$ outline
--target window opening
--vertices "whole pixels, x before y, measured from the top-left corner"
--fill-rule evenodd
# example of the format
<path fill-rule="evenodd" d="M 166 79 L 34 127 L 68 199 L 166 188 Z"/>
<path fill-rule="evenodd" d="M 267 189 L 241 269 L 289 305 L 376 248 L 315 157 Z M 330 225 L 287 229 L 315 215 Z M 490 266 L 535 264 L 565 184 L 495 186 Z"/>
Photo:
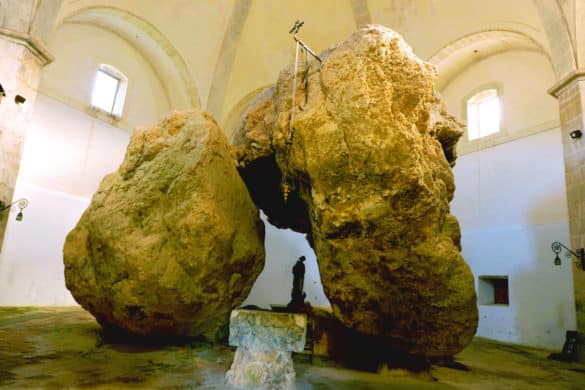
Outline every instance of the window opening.
<path fill-rule="evenodd" d="M 476 94 L 467 101 L 468 139 L 473 140 L 499 132 L 500 128 L 500 104 L 498 95 L 496 89 L 487 89 Z"/>
<path fill-rule="evenodd" d="M 127 85 L 127 79 L 125 75 L 110 65 L 103 64 L 97 69 L 91 101 L 92 106 L 118 117 L 121 117 L 123 108 Z"/>
<path fill-rule="evenodd" d="M 509 293 L 508 276 L 479 276 L 478 281 L 478 287 L 479 303 L 482 305 L 509 305 Z"/>

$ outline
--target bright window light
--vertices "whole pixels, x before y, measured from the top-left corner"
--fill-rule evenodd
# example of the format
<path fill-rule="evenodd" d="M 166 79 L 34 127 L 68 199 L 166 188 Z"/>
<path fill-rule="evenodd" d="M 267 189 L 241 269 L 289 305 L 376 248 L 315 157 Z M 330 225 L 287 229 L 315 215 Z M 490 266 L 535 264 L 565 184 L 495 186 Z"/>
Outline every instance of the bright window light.
<path fill-rule="evenodd" d="M 499 132 L 500 128 L 500 104 L 496 89 L 487 89 L 476 94 L 467 101 L 468 136 L 469 141 L 482 137 Z"/>
<path fill-rule="evenodd" d="M 100 69 L 98 69 L 95 81 L 92 98 L 92 105 L 110 113 L 113 111 L 114 104 L 120 80 Z"/>
<path fill-rule="evenodd" d="M 115 116 L 121 117 L 127 85 L 127 78 L 119 71 L 110 65 L 102 64 L 98 69 L 96 74 L 92 96 L 91 105 Z"/>

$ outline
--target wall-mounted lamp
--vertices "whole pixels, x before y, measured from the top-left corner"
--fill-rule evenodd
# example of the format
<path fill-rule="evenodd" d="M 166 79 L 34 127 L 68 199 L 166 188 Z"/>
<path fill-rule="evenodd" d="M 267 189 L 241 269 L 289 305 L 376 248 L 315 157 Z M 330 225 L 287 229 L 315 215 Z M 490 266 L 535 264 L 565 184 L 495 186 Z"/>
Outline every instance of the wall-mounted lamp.
<path fill-rule="evenodd" d="M 24 99 L 24 97 L 20 95 L 16 95 L 14 100 L 16 104 L 21 104 L 25 103 L 26 99 L 25 97 Z"/>
<path fill-rule="evenodd" d="M 571 255 L 576 257 L 579 261 L 578 265 L 579 264 L 582 270 L 585 270 L 585 249 L 581 248 L 576 251 L 576 253 L 571 250 L 560 242 L 553 242 L 551 246 L 552 250 L 555 255 L 554 263 L 557 267 L 561 265 L 561 260 L 559 254 L 563 247 L 566 251 L 566 255 L 570 257 Z"/>
<path fill-rule="evenodd" d="M 1 84 L 0 85 L 0 102 L 2 101 L 2 97 L 3 99 L 6 95 L 6 94 Z"/>
<path fill-rule="evenodd" d="M 23 217 L 23 215 L 22 210 L 28 206 L 28 200 L 24 198 L 22 198 L 10 204 L 6 205 L 4 202 L 0 201 L 0 214 L 1 214 L 5 211 L 10 209 L 12 206 L 16 204 L 19 208 L 19 212 L 16 217 L 17 222 L 18 221 L 22 221 Z"/>
<path fill-rule="evenodd" d="M 580 130 L 576 130 L 571 132 L 570 131 L 570 135 L 572 139 L 576 139 L 581 138 L 582 134 L 582 131 Z"/>

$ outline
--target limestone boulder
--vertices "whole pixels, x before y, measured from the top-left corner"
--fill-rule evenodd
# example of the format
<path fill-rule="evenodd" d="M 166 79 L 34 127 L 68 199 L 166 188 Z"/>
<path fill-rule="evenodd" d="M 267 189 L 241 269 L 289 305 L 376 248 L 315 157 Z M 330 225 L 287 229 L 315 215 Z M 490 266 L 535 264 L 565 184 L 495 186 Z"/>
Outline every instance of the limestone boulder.
<path fill-rule="evenodd" d="M 460 253 L 460 232 L 457 220 L 450 212 L 449 204 L 454 194 L 454 178 L 450 167 L 456 162 L 455 146 L 463 130 L 462 125 L 446 112 L 434 86 L 436 75 L 434 67 L 418 59 L 399 35 L 382 26 L 369 26 L 321 54 L 322 65 L 313 60 L 308 69 L 301 65 L 297 75 L 297 87 L 292 104 L 293 66 L 282 71 L 275 86 L 263 92 L 248 109 L 234 139 L 241 173 L 255 201 L 275 225 L 304 232 L 316 253 L 325 292 L 332 304 L 334 315 L 344 324 L 364 334 L 374 336 L 391 347 L 408 353 L 429 356 L 452 356 L 469 344 L 475 332 L 478 318 L 473 275 Z"/>
<path fill-rule="evenodd" d="M 236 163 L 225 137 L 211 116 L 205 112 L 174 112 L 152 128 L 134 131 L 123 162 L 117 171 L 105 177 L 80 221 L 67 237 L 64 249 L 65 276 L 67 286 L 76 300 L 103 325 L 138 335 L 203 335 L 212 337 L 219 328 L 228 322 L 230 311 L 244 300 L 264 265 L 264 226 L 243 182 L 236 169 Z"/>

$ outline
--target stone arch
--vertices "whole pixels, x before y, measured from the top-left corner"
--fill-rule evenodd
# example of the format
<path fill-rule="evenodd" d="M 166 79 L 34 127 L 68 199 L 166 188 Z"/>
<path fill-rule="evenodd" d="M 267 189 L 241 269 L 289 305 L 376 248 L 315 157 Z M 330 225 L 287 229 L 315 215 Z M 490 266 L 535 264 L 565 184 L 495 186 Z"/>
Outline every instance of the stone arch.
<path fill-rule="evenodd" d="M 540 17 L 543 27 L 549 42 L 551 56 L 554 70 L 557 80 L 561 79 L 568 74 L 574 72 L 577 68 L 575 54 L 571 40 L 567 22 L 560 5 L 557 0 L 533 0 Z"/>
<path fill-rule="evenodd" d="M 368 5 L 368 0 L 350 0 L 355 23 L 358 29 L 372 23 L 372 17 Z"/>
<path fill-rule="evenodd" d="M 577 62 L 578 67 L 582 68 L 585 63 L 585 4 L 581 1 L 572 0 L 574 4 L 575 10 L 575 15 L 574 19 L 575 23 L 574 27 L 575 31 L 575 47 Z"/>
<path fill-rule="evenodd" d="M 88 24 L 103 28 L 116 34 L 137 49 L 150 64 L 158 77 L 167 95 L 171 107 L 175 109 L 200 108 L 200 98 L 194 81 L 182 56 L 166 37 L 152 24 L 137 16 L 124 10 L 112 7 L 98 6 L 80 9 L 66 16 L 61 23 L 75 23 Z"/>
<path fill-rule="evenodd" d="M 513 50 L 525 50 L 538 52 L 544 55 L 554 68 L 554 64 L 545 48 L 536 40 L 524 33 L 508 30 L 487 30 L 466 35 L 446 45 L 439 50 L 427 60 L 436 66 L 439 74 L 439 78 L 437 82 L 437 87 L 440 91 L 447 86 L 457 74 L 472 64 L 488 57 L 504 51 Z"/>
<path fill-rule="evenodd" d="M 270 87 L 272 85 L 266 85 L 250 92 L 243 97 L 235 104 L 232 107 L 229 111 L 228 114 L 223 117 L 220 124 L 222 129 L 230 141 L 233 140 L 238 125 L 242 116 L 245 112 L 256 96 L 257 96 L 263 91 Z"/>
<path fill-rule="evenodd" d="M 221 117 L 224 111 L 225 98 L 237 50 L 240 40 L 253 0 L 236 0 L 224 35 L 213 74 L 209 95 L 207 101 L 206 110 L 216 117 Z"/>

